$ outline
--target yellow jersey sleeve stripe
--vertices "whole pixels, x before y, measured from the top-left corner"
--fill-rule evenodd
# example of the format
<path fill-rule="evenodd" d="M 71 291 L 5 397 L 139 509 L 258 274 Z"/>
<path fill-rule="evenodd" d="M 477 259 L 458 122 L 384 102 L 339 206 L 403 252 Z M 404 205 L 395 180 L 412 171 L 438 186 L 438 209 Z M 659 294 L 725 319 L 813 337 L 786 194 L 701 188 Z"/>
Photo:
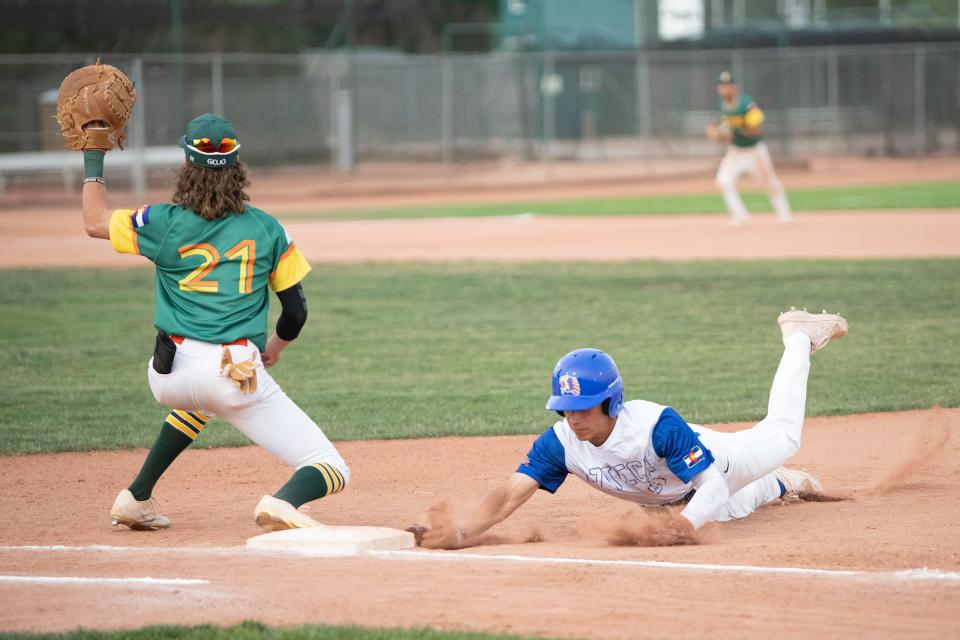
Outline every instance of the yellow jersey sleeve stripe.
<path fill-rule="evenodd" d="M 186 426 L 180 423 L 173 418 L 173 414 L 169 414 L 165 422 L 167 424 L 181 432 L 192 440 L 195 440 L 198 434 L 194 432 Z"/>
<path fill-rule="evenodd" d="M 178 418 L 188 423 L 192 426 L 198 430 L 204 429 L 204 423 L 196 419 L 193 415 L 188 412 L 181 410 L 174 410 L 173 413 L 175 413 Z"/>
<path fill-rule="evenodd" d="M 274 291 L 283 291 L 297 284 L 311 271 L 311 267 L 295 244 L 291 244 L 287 251 L 280 257 L 277 267 L 269 276 L 269 286 Z"/>
<path fill-rule="evenodd" d="M 109 235 L 111 244 L 115 251 L 119 253 L 125 253 L 135 255 L 139 255 L 139 250 L 137 242 L 137 234 L 133 227 L 131 216 L 135 213 L 132 209 L 119 209 L 114 211 L 110 219 L 109 226 Z"/>

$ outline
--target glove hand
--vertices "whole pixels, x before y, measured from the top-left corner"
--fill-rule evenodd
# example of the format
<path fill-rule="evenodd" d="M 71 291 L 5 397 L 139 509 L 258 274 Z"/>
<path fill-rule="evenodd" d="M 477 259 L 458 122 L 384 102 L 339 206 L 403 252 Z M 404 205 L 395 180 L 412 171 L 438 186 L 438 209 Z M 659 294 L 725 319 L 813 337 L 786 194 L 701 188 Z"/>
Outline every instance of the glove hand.
<path fill-rule="evenodd" d="M 257 381 L 256 368 L 259 366 L 252 358 L 242 362 L 238 363 L 233 362 L 231 353 L 229 348 L 223 346 L 221 361 L 220 374 L 230 379 L 238 388 L 241 394 L 249 394 L 257 391 Z"/>
<path fill-rule="evenodd" d="M 715 142 L 725 142 L 729 141 L 731 136 L 729 128 L 725 125 L 718 125 L 711 123 L 705 126 L 705 135 L 711 140 Z"/>
<path fill-rule="evenodd" d="M 66 147 L 81 151 L 95 149 L 107 151 L 118 145 L 122 149 L 125 136 L 124 130 L 136 100 L 136 92 L 133 84 L 127 76 L 113 66 L 101 64 L 99 60 L 96 64 L 76 69 L 65 78 L 58 92 L 57 105 L 57 119 Z"/>

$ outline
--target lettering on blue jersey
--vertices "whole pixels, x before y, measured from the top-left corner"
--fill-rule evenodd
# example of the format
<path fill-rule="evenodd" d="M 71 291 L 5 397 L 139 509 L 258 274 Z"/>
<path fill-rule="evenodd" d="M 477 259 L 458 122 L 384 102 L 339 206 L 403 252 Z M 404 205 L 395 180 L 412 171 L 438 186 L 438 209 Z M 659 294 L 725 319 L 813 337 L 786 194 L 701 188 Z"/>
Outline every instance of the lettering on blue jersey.
<path fill-rule="evenodd" d="M 564 375 L 559 378 L 559 383 L 561 395 L 568 395 L 579 396 L 581 392 L 580 384 L 578 379 L 576 376 L 568 375 Z"/>
<path fill-rule="evenodd" d="M 699 462 L 703 458 L 704 454 L 702 450 L 699 446 L 695 446 L 687 455 L 685 455 L 683 459 L 687 467 L 687 468 L 691 468 Z"/>
<path fill-rule="evenodd" d="M 613 466 L 594 467 L 587 470 L 591 481 L 601 487 L 614 488 L 621 491 L 624 484 L 646 486 L 647 490 L 658 495 L 662 492 L 667 480 L 661 477 L 653 477 L 656 469 L 653 465 L 645 461 L 634 460 L 626 463 Z"/>
<path fill-rule="evenodd" d="M 588 470 L 591 480 L 596 484 L 601 487 L 605 486 L 619 490 L 623 490 L 623 484 L 618 472 L 614 468 L 609 465 L 605 465 L 602 467 L 595 467 Z"/>
<path fill-rule="evenodd" d="M 143 205 L 136 210 L 131 216 L 131 222 L 134 229 L 138 229 L 143 227 L 149 223 L 149 217 L 150 205 Z"/>

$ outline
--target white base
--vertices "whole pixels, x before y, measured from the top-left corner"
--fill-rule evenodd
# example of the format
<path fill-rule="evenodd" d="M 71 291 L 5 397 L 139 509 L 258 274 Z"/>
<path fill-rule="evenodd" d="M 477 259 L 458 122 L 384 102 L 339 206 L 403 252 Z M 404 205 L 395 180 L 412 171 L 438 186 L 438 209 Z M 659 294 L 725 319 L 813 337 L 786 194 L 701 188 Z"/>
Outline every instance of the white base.
<path fill-rule="evenodd" d="M 396 529 L 364 526 L 323 526 L 321 527 L 303 528 L 272 532 L 257 536 L 248 539 L 246 545 L 249 549 L 325 557 L 361 555 L 373 550 L 398 550 L 415 548 L 414 534 Z"/>

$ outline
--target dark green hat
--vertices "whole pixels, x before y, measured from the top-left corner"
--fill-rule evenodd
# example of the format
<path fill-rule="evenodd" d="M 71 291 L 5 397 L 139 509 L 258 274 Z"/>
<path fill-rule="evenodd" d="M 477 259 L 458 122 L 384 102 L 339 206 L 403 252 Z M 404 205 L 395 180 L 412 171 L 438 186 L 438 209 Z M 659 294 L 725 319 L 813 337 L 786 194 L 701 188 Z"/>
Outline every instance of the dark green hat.
<path fill-rule="evenodd" d="M 233 126 L 229 120 L 211 113 L 206 113 L 195 118 L 187 124 L 185 134 L 181 137 L 179 144 L 185 151 L 187 159 L 196 166 L 207 168 L 221 168 L 234 165 L 237 160 L 240 144 Z M 229 149 L 220 152 L 221 146 Z"/>
<path fill-rule="evenodd" d="M 719 74 L 717 82 L 719 84 L 733 84 L 734 80 L 732 75 L 730 71 L 724 70 Z"/>

